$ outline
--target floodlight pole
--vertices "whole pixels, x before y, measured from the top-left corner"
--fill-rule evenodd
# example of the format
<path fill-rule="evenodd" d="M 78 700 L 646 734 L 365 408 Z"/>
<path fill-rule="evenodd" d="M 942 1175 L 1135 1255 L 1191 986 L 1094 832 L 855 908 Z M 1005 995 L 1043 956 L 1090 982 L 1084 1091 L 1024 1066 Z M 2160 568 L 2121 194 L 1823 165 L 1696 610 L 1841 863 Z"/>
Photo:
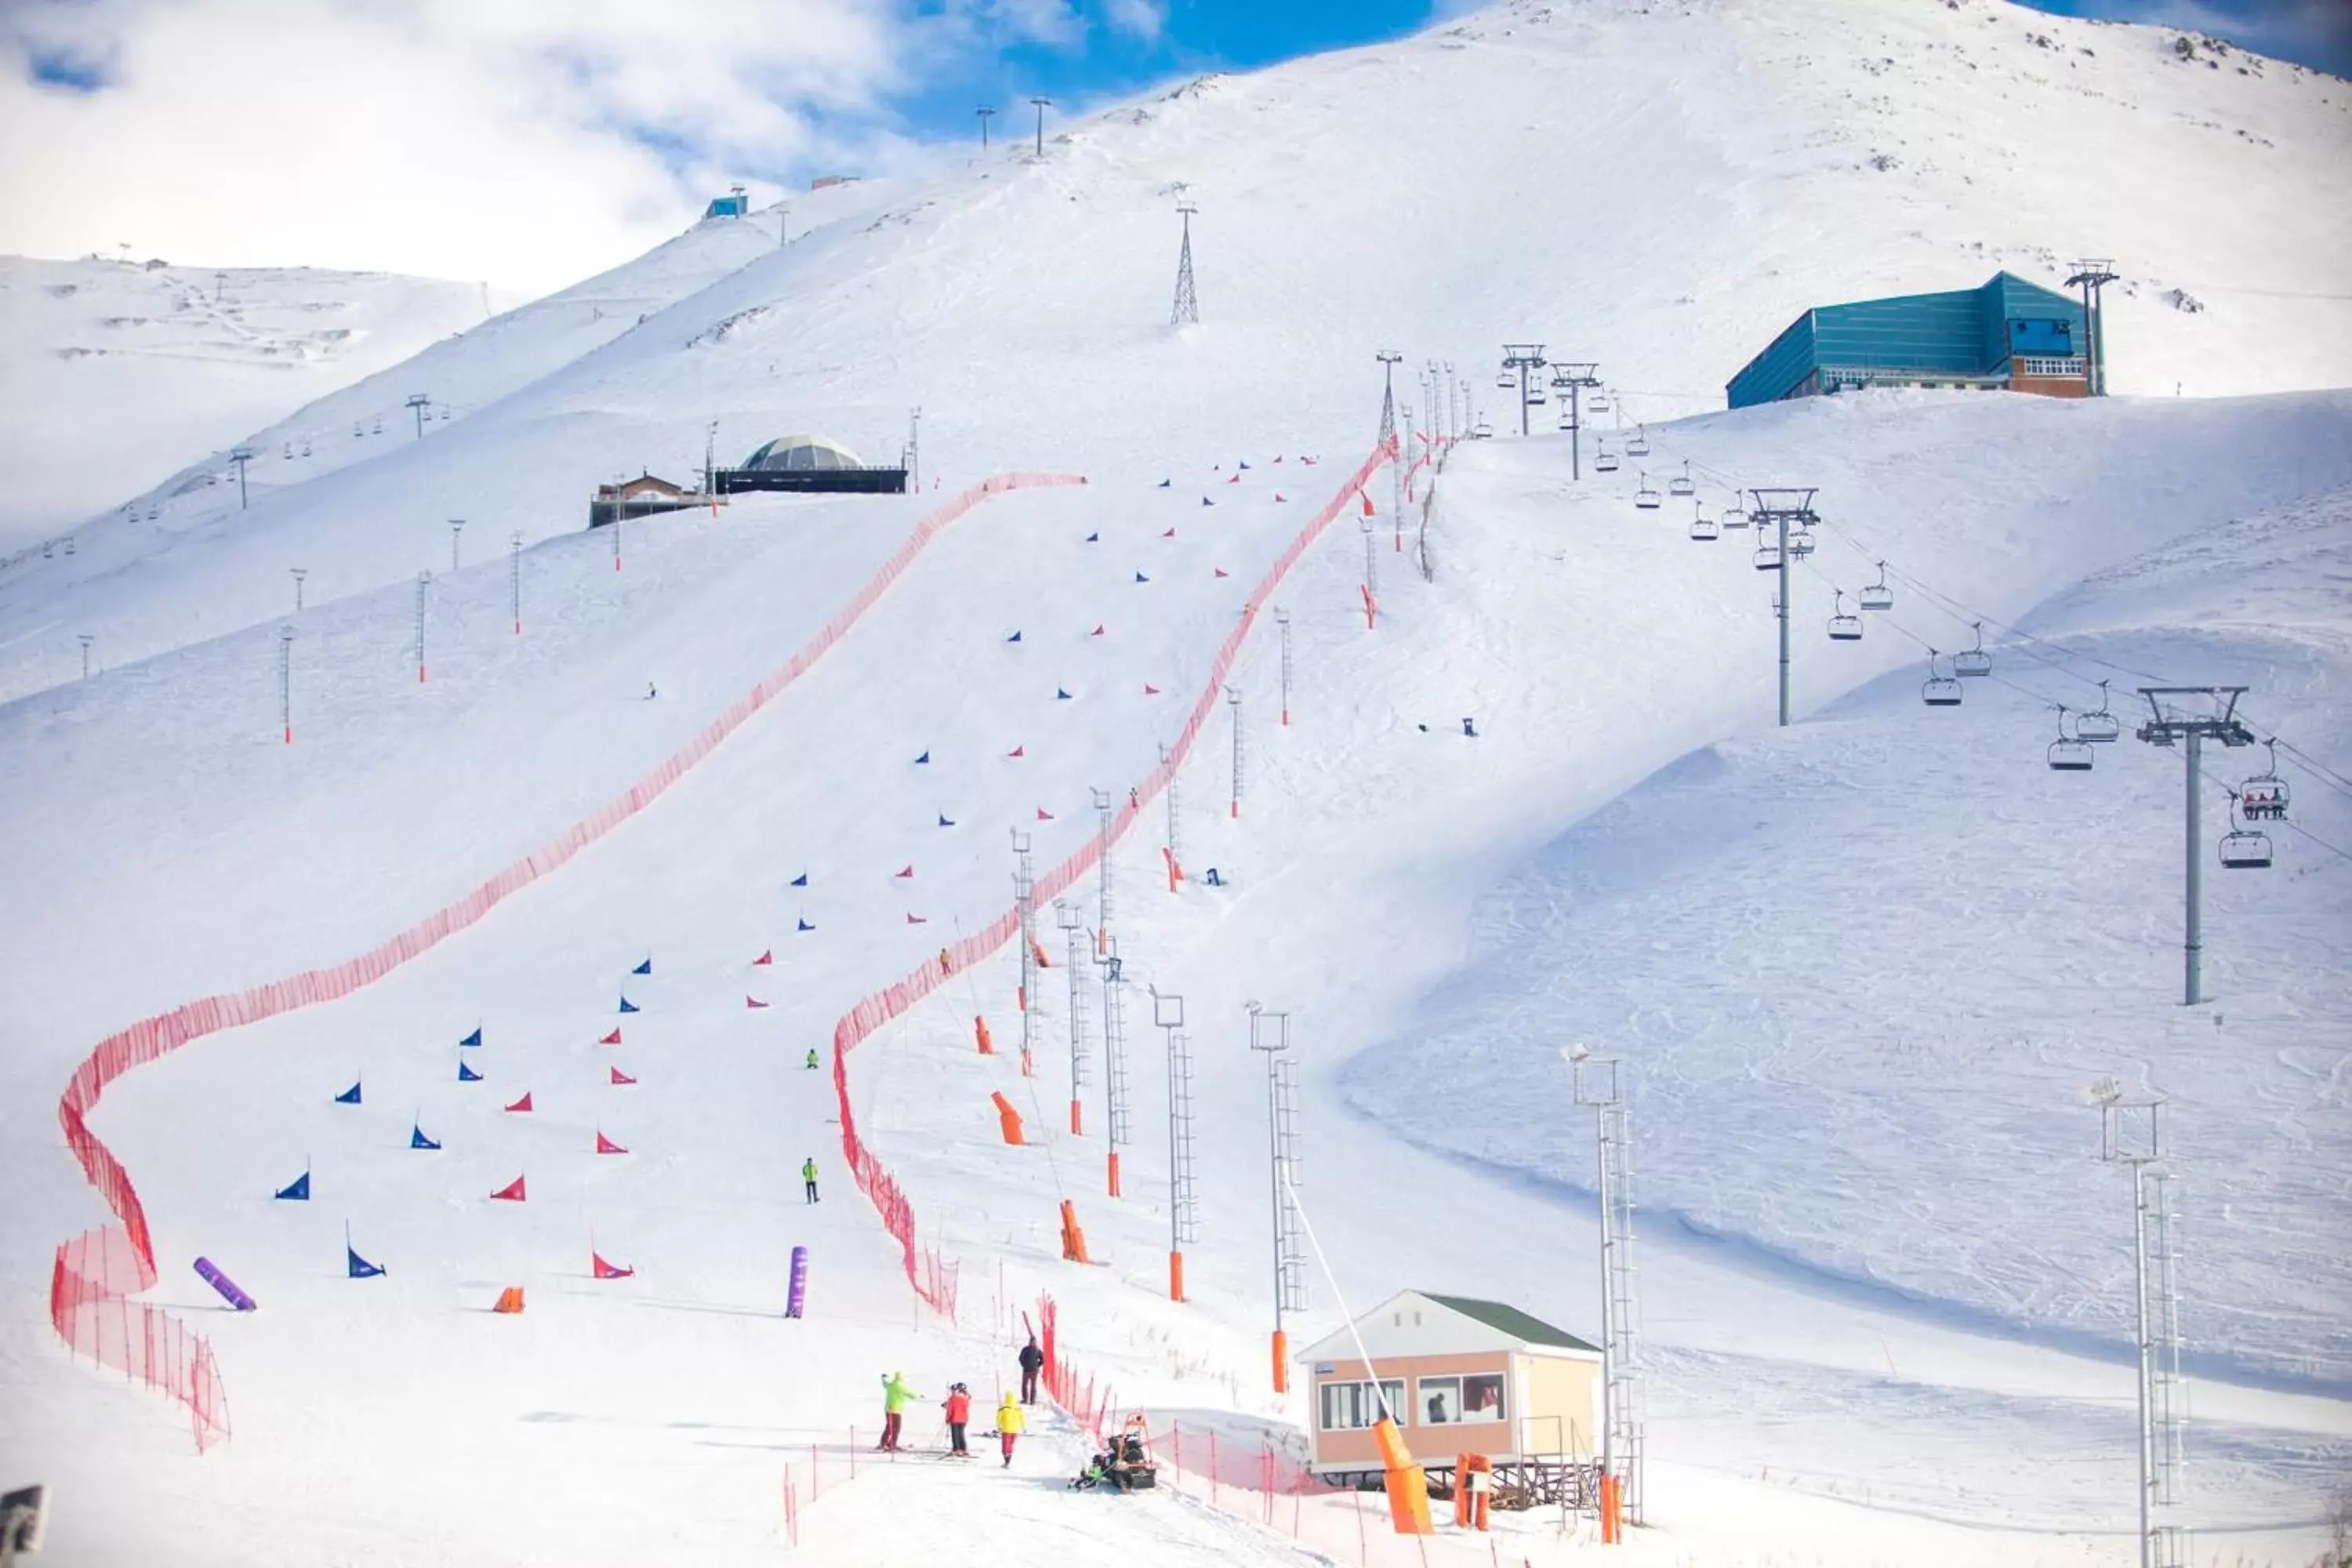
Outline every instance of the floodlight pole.
<path fill-rule="evenodd" d="M 1288 1014 L 1265 1012 L 1257 1002 L 1246 1003 L 1250 1022 L 1250 1048 L 1265 1054 L 1268 1068 L 1269 1157 L 1273 1212 L 1275 1325 L 1271 1343 L 1273 1390 L 1277 1395 L 1288 1393 L 1286 1313 L 1305 1310 L 1305 1275 L 1295 1196 L 1297 1149 L 1295 1080 L 1287 1053 L 1290 1044 Z"/>
<path fill-rule="evenodd" d="M 430 403 L 428 395 L 415 394 L 406 397 L 404 405 L 412 411 L 415 424 L 415 437 L 421 439 L 425 413 Z"/>
<path fill-rule="evenodd" d="M 1041 1032 L 1042 1010 L 1036 960 L 1039 951 L 1035 916 L 1035 893 L 1031 834 L 1017 828 L 1011 830 L 1012 845 L 1015 858 L 1014 891 L 1020 944 L 1018 994 L 1022 1027 L 1021 1067 L 1024 1077 L 1034 1075 L 1034 1051 Z"/>
<path fill-rule="evenodd" d="M 452 538 L 452 570 L 453 574 L 460 570 L 460 537 L 466 523 L 463 519 L 451 519 L 449 522 Z"/>
<path fill-rule="evenodd" d="M 290 701 L 290 649 L 295 632 L 291 626 L 281 626 L 279 634 L 279 668 L 281 698 L 282 744 L 291 745 Z"/>
<path fill-rule="evenodd" d="M 918 405 L 910 410 L 909 437 L 908 446 L 908 480 L 910 490 L 918 494 L 921 492 L 919 460 L 919 426 L 922 409 Z"/>
<path fill-rule="evenodd" d="M 247 467 L 254 454 L 251 448 L 240 446 L 233 449 L 230 458 L 236 468 L 239 486 L 240 500 L 240 510 L 246 510 L 247 505 Z"/>
<path fill-rule="evenodd" d="M 1291 620 L 1287 611 L 1276 605 L 1273 612 L 1278 632 L 1281 708 L 1280 723 L 1284 728 L 1290 724 L 1290 697 L 1293 669 Z"/>
<path fill-rule="evenodd" d="M 2204 999 L 2201 987 L 2201 873 L 2200 770 L 2202 741 L 2210 736 L 2232 748 L 2252 744 L 2253 736 L 2244 724 L 2234 718 L 2234 704 L 2248 688 L 2241 686 L 2141 688 L 2140 694 L 2149 702 L 2152 720 L 2136 731 L 2138 740 L 2158 746 L 2184 745 L 2184 841 L 2185 920 L 2183 1005 L 2199 1005 Z M 2196 702 L 2200 710 L 2191 711 L 2183 704 Z"/>
<path fill-rule="evenodd" d="M 1445 423 L 1449 441 L 1458 439 L 1462 432 L 1462 422 L 1455 409 L 1456 379 L 1452 361 L 1441 362 L 1444 379 Z"/>
<path fill-rule="evenodd" d="M 1044 110 L 1053 102 L 1048 97 L 1037 96 L 1030 100 L 1037 109 L 1036 127 L 1035 156 L 1042 161 L 1043 150 L 1042 133 L 1043 128 Z"/>
<path fill-rule="evenodd" d="M 294 609 L 299 615 L 304 607 L 304 582 L 307 575 L 307 568 L 289 568 L 294 584 Z"/>
<path fill-rule="evenodd" d="M 1232 721 L 1233 757 L 1232 765 L 1231 817 L 1238 819 L 1244 781 L 1244 746 L 1241 694 L 1235 687 L 1226 686 L 1225 696 Z"/>
<path fill-rule="evenodd" d="M 415 647 L 418 682 L 422 684 L 426 682 L 425 637 L 425 612 L 427 589 L 431 579 L 429 572 L 421 572 L 417 574 L 415 621 Z"/>
<path fill-rule="evenodd" d="M 1601 1469 L 1617 1479 L 1627 1518 L 1638 1524 L 1642 1518 L 1642 1427 L 1638 1413 L 1635 1383 L 1635 1288 L 1632 1254 L 1633 1205 L 1630 1163 L 1630 1126 L 1620 1079 L 1621 1064 L 1617 1058 L 1594 1057 L 1580 1045 L 1563 1052 L 1570 1066 L 1575 1103 L 1595 1110 L 1597 1139 L 1597 1184 L 1601 1273 L 1603 1424 Z"/>
<path fill-rule="evenodd" d="M 1165 782 L 1164 794 L 1166 815 L 1166 851 L 1168 859 L 1169 887 L 1171 893 L 1175 891 L 1180 879 L 1183 852 L 1181 838 L 1181 816 L 1179 802 L 1179 776 L 1172 752 L 1166 743 L 1160 745 L 1160 759 Z"/>
<path fill-rule="evenodd" d="M 2124 1100 L 2112 1079 L 2094 1087 L 2102 1114 L 2101 1160 L 2127 1166 L 2133 1184 L 2137 1439 L 2137 1528 L 2139 1568 L 2181 1568 L 2186 1542 L 2180 1526 L 2154 1522 L 2152 1509 L 2175 1503 L 2185 1447 L 2185 1412 L 2179 1408 L 2179 1347 L 2174 1215 L 2168 1196 L 2167 1173 L 2149 1168 L 2164 1159 L 2162 1098 Z"/>
<path fill-rule="evenodd" d="M 1090 798 L 1097 816 L 1098 828 L 1097 853 L 1098 888 L 1097 935 L 1097 960 L 1108 954 L 1111 922 L 1114 911 L 1111 857 L 1114 811 L 1113 797 L 1109 792 L 1097 788 L 1090 790 Z"/>
<path fill-rule="evenodd" d="M 1104 1037 L 1108 1196 L 1121 1197 L 1120 1150 L 1132 1142 L 1125 1055 L 1123 969 L 1116 938 L 1111 938 L 1099 962 L 1103 969 Z"/>
<path fill-rule="evenodd" d="M 1189 1041 L 1182 1033 L 1184 1022 L 1182 996 L 1160 992 L 1151 989 L 1155 1026 L 1162 1029 L 1167 1045 L 1169 1127 L 1171 1247 L 1170 1252 L 1170 1299 L 1179 1303 L 1186 1300 L 1183 1275 L 1183 1247 L 1196 1239 L 1195 1201 L 1192 1178 L 1192 1101 Z"/>
<path fill-rule="evenodd" d="M 510 607 L 514 637 L 520 637 L 522 630 L 522 622 L 520 613 L 520 558 L 524 536 L 520 530 L 510 535 Z"/>
<path fill-rule="evenodd" d="M 1083 1136 L 1082 1092 L 1089 1079 L 1084 977 L 1088 961 L 1083 910 L 1076 903 L 1055 899 L 1053 905 L 1056 925 L 1066 935 L 1070 1037 L 1070 1130 L 1072 1136 Z"/>
<path fill-rule="evenodd" d="M 989 121 L 996 111 L 992 107 L 981 106 L 975 110 L 980 125 L 982 151 L 987 151 L 989 144 Z"/>
<path fill-rule="evenodd" d="M 85 680 L 89 679 L 90 671 L 90 654 L 94 637 L 94 634 L 77 634 L 81 654 L 81 679 Z"/>

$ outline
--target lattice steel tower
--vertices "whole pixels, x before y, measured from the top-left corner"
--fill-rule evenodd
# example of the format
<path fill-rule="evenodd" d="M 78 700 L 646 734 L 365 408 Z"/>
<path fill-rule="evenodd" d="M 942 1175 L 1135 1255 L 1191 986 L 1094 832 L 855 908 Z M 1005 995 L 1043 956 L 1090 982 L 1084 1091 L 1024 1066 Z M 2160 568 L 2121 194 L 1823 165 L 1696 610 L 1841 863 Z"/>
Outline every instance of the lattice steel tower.
<path fill-rule="evenodd" d="M 1604 1472 L 1617 1478 L 1626 1518 L 1638 1524 L 1643 1519 L 1643 1428 L 1638 1398 L 1637 1295 L 1633 1259 L 1633 1190 L 1630 1156 L 1630 1125 L 1615 1058 L 1595 1058 L 1581 1045 L 1565 1053 L 1572 1069 L 1575 1101 L 1595 1110 L 1598 1139 L 1597 1168 L 1602 1284 L 1603 1423 L 1601 1463 Z"/>
<path fill-rule="evenodd" d="M 1275 1392 L 1288 1392 L 1286 1315 L 1305 1310 L 1307 1304 L 1304 1227 L 1294 1194 L 1300 1180 L 1295 1062 L 1289 1054 L 1290 1037 L 1288 1014 L 1265 1012 L 1254 1001 L 1248 1004 L 1251 1049 L 1265 1054 L 1268 1068 L 1270 1179 L 1273 1208 L 1275 1324 L 1272 1345 Z"/>
<path fill-rule="evenodd" d="M 2138 1431 L 2137 1528 L 2140 1568 L 2185 1568 L 2189 1551 L 2188 1532 L 2181 1524 L 2154 1521 L 2151 1510 L 2179 1503 L 2185 1460 L 2187 1410 L 2179 1363 L 2178 1215 L 2171 1206 L 2168 1174 L 2151 1168 L 2164 1159 L 2161 1097 L 2127 1101 L 2114 1079 L 2092 1085 L 2092 1097 L 2102 1112 L 2101 1159 L 2127 1166 L 2133 1180 Z"/>
<path fill-rule="evenodd" d="M 1019 931 L 1019 996 L 1022 1031 L 1021 1045 L 1023 1073 L 1026 1076 L 1034 1070 L 1034 1049 L 1042 1035 L 1042 1010 L 1036 958 L 1039 949 L 1035 914 L 1035 891 L 1031 836 L 1021 829 L 1013 829 L 1012 845 L 1015 858 L 1013 879 Z"/>
<path fill-rule="evenodd" d="M 1152 989 L 1154 1022 L 1165 1034 L 1167 1047 L 1169 1127 L 1171 1245 L 1170 1266 L 1170 1293 L 1171 1300 L 1185 1300 L 1181 1249 L 1197 1240 L 1196 1202 L 1193 1176 L 1192 1114 L 1189 1038 L 1183 1034 L 1183 1004 L 1181 995 L 1161 994 Z"/>
<path fill-rule="evenodd" d="M 1076 904 L 1056 900 L 1054 905 L 1056 926 L 1066 933 L 1070 1043 L 1070 1130 L 1073 1136 L 1083 1136 L 1082 1092 L 1090 1081 L 1086 995 L 1089 954 L 1083 910 Z"/>
<path fill-rule="evenodd" d="M 1125 1047 L 1124 986 L 1122 966 L 1116 939 L 1111 939 L 1102 958 L 1103 1022 L 1108 1155 L 1108 1194 L 1114 1197 L 1121 1196 L 1120 1150 L 1132 1142 Z"/>
<path fill-rule="evenodd" d="M 1190 243 L 1189 218 L 1199 210 L 1192 204 L 1181 203 L 1177 209 L 1184 221 L 1171 321 L 1173 326 L 1198 324 L 1199 319 L 1192 249 Z"/>

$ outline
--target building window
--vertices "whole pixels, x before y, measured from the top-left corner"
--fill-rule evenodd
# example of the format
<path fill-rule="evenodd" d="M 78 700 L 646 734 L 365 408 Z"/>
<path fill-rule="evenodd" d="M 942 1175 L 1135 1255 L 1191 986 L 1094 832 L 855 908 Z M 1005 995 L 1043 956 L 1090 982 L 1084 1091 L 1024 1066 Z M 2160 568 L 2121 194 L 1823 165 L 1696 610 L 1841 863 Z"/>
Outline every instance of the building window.
<path fill-rule="evenodd" d="M 1319 1385 L 1319 1426 L 1326 1432 L 1368 1428 L 1375 1425 L 1381 1415 L 1381 1396 L 1385 1396 L 1389 1407 L 1402 1412 L 1404 1405 L 1404 1382 L 1382 1379 L 1377 1395 L 1370 1382 L 1325 1382 Z"/>
<path fill-rule="evenodd" d="M 1462 1376 L 1425 1377 L 1416 1380 L 1417 1400 L 1414 1412 L 1418 1424 L 1431 1426 L 1465 1422 L 1499 1422 L 1505 1420 L 1505 1378 L 1500 1374 L 1475 1374 Z"/>

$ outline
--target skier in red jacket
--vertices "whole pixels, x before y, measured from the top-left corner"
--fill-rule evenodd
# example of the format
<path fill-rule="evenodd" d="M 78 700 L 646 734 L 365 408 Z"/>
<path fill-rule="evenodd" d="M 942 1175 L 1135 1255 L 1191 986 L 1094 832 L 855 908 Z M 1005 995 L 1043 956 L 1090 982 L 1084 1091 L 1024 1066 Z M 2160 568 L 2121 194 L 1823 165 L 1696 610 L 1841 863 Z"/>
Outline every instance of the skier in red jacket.
<path fill-rule="evenodd" d="M 971 1396 L 965 1384 L 960 1382 L 951 1385 L 950 1393 L 943 1404 L 950 1440 L 950 1452 L 951 1457 L 971 1457 L 965 1441 L 971 1402 Z"/>

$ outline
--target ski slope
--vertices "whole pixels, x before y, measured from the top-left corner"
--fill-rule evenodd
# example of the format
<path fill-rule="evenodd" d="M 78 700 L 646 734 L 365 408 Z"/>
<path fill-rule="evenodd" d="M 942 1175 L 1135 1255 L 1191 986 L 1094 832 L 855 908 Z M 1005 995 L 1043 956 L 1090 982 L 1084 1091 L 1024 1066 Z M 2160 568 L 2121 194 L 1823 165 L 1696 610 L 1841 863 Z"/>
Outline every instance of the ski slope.
<path fill-rule="evenodd" d="M 215 469 L 236 441 L 348 384 L 397 364 L 488 316 L 489 297 L 482 285 L 377 274 L 351 274 L 302 268 L 226 269 L 97 258 L 64 261 L 0 257 L 0 391 L 12 413 L 0 446 L 12 481 L 0 506 L 0 557 L 69 530 L 211 456 Z"/>
<path fill-rule="evenodd" d="M 2247 1562 L 2300 1563 L 2347 1447 L 2341 861 L 2282 831 L 2282 865 L 2257 881 L 2210 878 L 2213 987 L 2196 1015 L 2166 1005 L 2176 976 L 2177 765 L 2126 741 L 2087 779 L 2048 775 L 2044 697 L 2081 705 L 2102 673 L 2245 679 L 2254 713 L 2341 773 L 2350 398 L 2323 301 L 2252 349 L 2271 296 L 2214 292 L 2201 314 L 2117 291 L 2109 342 L 2140 377 L 2170 363 L 2271 395 L 2106 402 L 1901 394 L 1714 414 L 1707 387 L 1813 298 L 1972 280 L 2058 226 L 2060 193 L 1994 165 L 1859 166 L 1820 88 L 1868 88 L 1905 126 L 1930 103 L 2023 161 L 2055 133 L 2003 106 L 2026 72 L 2058 68 L 2096 89 L 2033 102 L 2106 129 L 2117 177 L 2169 160 L 2212 172 L 2204 212 L 2150 205 L 2099 215 L 2126 271 L 2251 266 L 2254 224 L 2292 209 L 2313 242 L 2263 252 L 2270 283 L 2312 284 L 2336 208 L 2334 88 L 2276 68 L 2206 71 L 2166 54 L 2168 37 L 1969 5 L 1893 13 L 1841 1 L 1719 12 L 1508 8 L 1381 48 L 1213 81 L 1088 121 L 1052 145 L 898 191 L 849 187 L 808 238 L 700 226 L 645 261 L 441 346 L 276 427 L 351 444 L 232 518 L 202 486 L 174 501 L 168 534 L 104 525 L 0 582 L 0 922 L 26 979 L 0 1024 L 0 1469 L 58 1485 L 60 1561 L 247 1562 L 257 1538 L 311 1561 L 773 1560 L 782 1479 L 818 1474 L 801 1550 L 825 1559 L 965 1544 L 975 1561 L 1034 1557 L 1058 1531 L 1146 1565 L 1299 1560 L 1175 1497 L 1129 1510 L 1058 1494 L 1079 1439 L 1049 1416 L 1007 1479 L 927 1459 L 847 1478 L 880 1373 L 937 1395 L 958 1377 L 989 1404 L 1024 1312 L 1050 1290 L 1071 1352 L 1124 1397 L 1187 1422 L 1296 1423 L 1267 1386 L 1263 1067 L 1244 1047 L 1252 1000 L 1293 1014 L 1303 1065 L 1306 1201 L 1345 1300 L 1360 1308 L 1403 1286 L 1507 1300 L 1593 1333 L 1588 1125 L 1568 1107 L 1559 1047 L 1579 1037 L 1635 1065 L 1654 1527 L 1629 1559 L 1681 1563 L 2122 1562 L 2130 1499 L 2129 1373 L 2115 1303 L 2126 1215 L 2074 1096 L 2108 1071 L 2174 1096 L 2189 1208 L 2194 1521 Z M 1484 363 L 1541 310 L 1617 300 L 1588 350 L 1649 420 L 1652 482 L 1689 464 L 1713 510 L 1729 485 L 1818 485 L 1826 524 L 1795 607 L 1802 724 L 1772 730 L 1768 580 L 1633 509 L 1637 468 L 1568 479 L 1564 437 L 1456 447 L 1427 520 L 1432 581 L 1396 548 L 1390 478 L 1370 481 L 1379 624 L 1367 631 L 1351 475 L 1370 447 L 1371 350 Z M 161 1281 L 145 1298 L 202 1334 L 217 1355 L 233 1436 L 199 1458 L 184 1412 L 66 1356 L 37 1304 L 54 1247 L 103 1218 L 47 1108 L 95 1042 L 186 1001 L 367 953 L 530 855 L 571 844 L 548 872 L 373 985 L 205 1038 L 117 1080 L 89 1114 L 138 1185 Z M 1106 1196 L 1101 1068 L 1085 1090 L 1087 1134 L 1066 1132 L 1068 973 L 1048 912 L 1044 1037 L 1022 1073 L 1010 950 L 953 973 L 842 1064 L 859 1132 L 957 1272 L 952 1320 L 920 1309 L 898 1248 L 844 1171 L 829 1050 L 840 1019 L 1011 904 L 1014 833 L 1042 876 L 1083 864 L 1097 832 L 1092 791 L 1138 808 L 1110 858 L 1133 1095 L 1123 1199 Z M 621 464 L 678 475 L 789 427 L 882 454 L 922 405 L 925 466 L 940 488 L 885 499 L 751 498 L 608 533 L 576 530 L 583 490 Z M 1147 984 L 1185 996 L 1196 1061 L 1202 1242 L 1187 1250 L 1192 1302 L 1166 1301 L 1166 1109 Z M 1415 148 L 1372 111 L 1410 87 L 1490 151 L 1462 178 L 1415 189 L 1416 237 L 1388 246 L 1335 239 L 1384 210 Z M 1156 327 L 1171 181 L 1202 201 L 1203 327 Z M 1985 618 L 1998 677 L 1943 713 L 1916 699 L 1924 655 Z M 1860 645 L 1819 635 L 1830 589 L 1897 573 L 1898 605 Z M 1087 484 L 994 494 L 883 579 L 930 515 L 986 475 L 1081 473 Z M 1160 750 L 1206 704 L 1201 744 L 1175 777 L 1185 885 L 1165 890 Z M 352 437 L 421 386 L 457 409 L 422 439 Z M 2352 846 L 2326 786 L 2297 780 L 2297 819 L 2318 841 Z M 191 1270 L 208 1257 L 262 1309 L 223 1311 Z M 810 1314 L 782 1317 L 790 1248 L 813 1254 Z M 1059 1258 L 1058 1205 L 1073 1202 L 1099 1268 Z M 292 629 L 293 744 L 281 741 L 277 655 Z M 1339 1321 L 1318 1270 L 1294 1343 Z M 1532 1562 L 1585 1553 L 1538 1529 L 1514 1533 Z M 1242 792 L 1217 676 L 1242 696 Z M 1341 510 L 1276 584 L 1259 588 L 1327 507 Z M 102 625 L 100 672 L 78 674 L 77 626 Z M 1918 233 L 1883 219 L 1890 183 L 1917 202 Z M 992 1092 L 1016 1106 L 1030 1146 L 1008 1148 Z M 1493 197 L 1522 176 L 1548 194 L 1506 215 Z M 1802 237 L 1842 223 L 1878 237 L 1825 248 Z M 667 758 L 697 763 L 618 813 Z M 817 1160 L 824 1201 L 800 1201 L 797 1171 Z"/>

